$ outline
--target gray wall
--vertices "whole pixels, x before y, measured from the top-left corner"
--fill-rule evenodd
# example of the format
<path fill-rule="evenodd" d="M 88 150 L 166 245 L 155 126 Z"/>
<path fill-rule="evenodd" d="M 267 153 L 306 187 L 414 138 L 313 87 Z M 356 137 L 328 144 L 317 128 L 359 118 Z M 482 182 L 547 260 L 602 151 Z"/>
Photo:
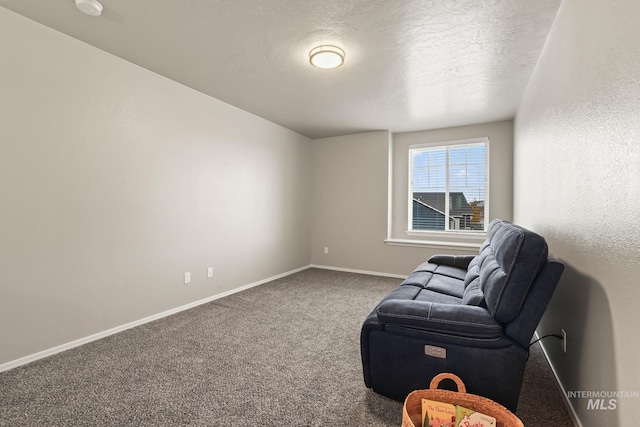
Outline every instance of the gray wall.
<path fill-rule="evenodd" d="M 204 95 L 0 8 L 0 278 L 0 365 L 63 344 L 310 264 L 310 140 L 300 135 Z M 192 272 L 192 284 L 183 285 L 183 272 Z M 214 267 L 214 278 L 206 279 L 207 267 Z"/>
<path fill-rule="evenodd" d="M 406 248 L 392 248 L 385 244 L 387 225 L 387 175 L 390 132 L 382 131 L 346 136 L 320 139 L 312 141 L 312 184 L 313 192 L 311 256 L 312 264 L 342 268 L 397 274 L 408 274 L 416 265 L 430 255 L 428 249 Z M 324 254 L 324 247 L 329 247 L 329 254 Z"/>
<path fill-rule="evenodd" d="M 420 263 L 437 253 L 477 254 L 477 249 L 458 249 L 447 247 L 422 246 L 420 247 L 386 245 L 388 209 L 388 173 L 390 156 L 398 158 L 399 162 L 394 159 L 394 197 L 405 211 L 392 213 L 397 218 L 406 218 L 407 173 L 406 148 L 403 154 L 395 153 L 410 144 L 426 142 L 456 140 L 489 135 L 491 142 L 491 189 L 492 193 L 491 216 L 510 220 L 512 213 L 512 189 L 513 123 L 508 121 L 487 124 L 391 135 L 385 131 L 360 134 L 314 140 L 312 144 L 312 185 L 313 189 L 312 240 L 312 264 L 339 268 L 407 275 Z M 399 226 L 395 238 L 408 238 Z M 329 254 L 324 253 L 324 246 L 329 248 Z M 389 143 L 391 137 L 393 147 L 391 151 Z"/>
<path fill-rule="evenodd" d="M 564 355 L 556 341 L 548 341 L 545 346 L 566 391 L 640 391 L 638 326 L 640 322 L 638 278 L 640 274 L 640 181 L 638 173 L 640 162 L 640 74 L 639 27 L 640 3 L 636 0 L 608 2 L 593 0 L 564 0 L 518 111 L 515 130 L 515 221 L 542 233 L 549 241 L 551 250 L 567 264 L 567 269 L 540 328 L 540 333 L 557 333 L 562 327 L 568 332 L 568 351 Z M 640 400 L 636 398 L 618 398 L 615 409 L 588 410 L 588 399 L 574 397 L 571 402 L 584 426 L 628 426 L 637 424 Z"/>

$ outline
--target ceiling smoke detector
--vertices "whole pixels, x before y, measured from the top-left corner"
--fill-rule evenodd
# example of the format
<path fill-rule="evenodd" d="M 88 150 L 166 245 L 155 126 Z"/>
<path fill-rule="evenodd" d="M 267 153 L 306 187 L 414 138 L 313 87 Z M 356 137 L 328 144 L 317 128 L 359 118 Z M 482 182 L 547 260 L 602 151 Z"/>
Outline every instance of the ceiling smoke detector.
<path fill-rule="evenodd" d="M 101 14 L 103 7 L 97 0 L 75 0 L 77 8 L 84 13 L 93 16 L 98 16 Z"/>

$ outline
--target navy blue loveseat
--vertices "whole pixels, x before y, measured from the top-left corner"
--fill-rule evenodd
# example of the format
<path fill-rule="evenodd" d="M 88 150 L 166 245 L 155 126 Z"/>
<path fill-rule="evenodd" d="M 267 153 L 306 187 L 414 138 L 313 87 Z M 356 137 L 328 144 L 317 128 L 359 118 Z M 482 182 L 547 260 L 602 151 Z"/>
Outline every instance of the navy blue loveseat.
<path fill-rule="evenodd" d="M 487 397 L 515 411 L 518 401 L 531 338 L 548 304 L 564 268 L 563 263 L 549 256 L 546 241 L 536 233 L 502 220 L 493 220 L 489 226 L 487 237 L 477 256 L 436 255 L 421 265 L 374 309 L 363 324 L 361 332 L 361 352 L 365 384 L 376 392 L 401 401 L 413 390 L 427 388 L 431 379 L 440 372 L 450 372 L 459 376 L 466 385 L 467 392 Z"/>

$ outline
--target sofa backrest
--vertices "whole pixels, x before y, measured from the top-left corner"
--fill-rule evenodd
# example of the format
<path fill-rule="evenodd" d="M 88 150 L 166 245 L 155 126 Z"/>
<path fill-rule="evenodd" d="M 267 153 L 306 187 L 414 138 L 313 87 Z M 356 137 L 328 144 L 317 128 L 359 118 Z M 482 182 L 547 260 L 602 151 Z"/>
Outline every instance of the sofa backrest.
<path fill-rule="evenodd" d="M 531 286 L 547 261 L 548 255 L 548 249 L 544 238 L 533 232 L 518 226 L 502 220 L 493 220 L 489 227 L 486 240 L 481 247 L 479 255 L 470 264 L 465 279 L 465 290 L 462 301 L 467 304 L 486 306 L 489 311 L 498 322 L 505 324 L 513 320 L 518 314 Z"/>

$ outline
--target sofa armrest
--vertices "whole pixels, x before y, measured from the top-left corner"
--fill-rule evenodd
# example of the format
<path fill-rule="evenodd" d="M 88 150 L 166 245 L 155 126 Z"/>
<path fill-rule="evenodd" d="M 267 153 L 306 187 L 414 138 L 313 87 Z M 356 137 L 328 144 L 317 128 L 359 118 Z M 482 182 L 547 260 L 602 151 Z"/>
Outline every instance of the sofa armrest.
<path fill-rule="evenodd" d="M 429 258 L 427 262 L 441 265 L 445 265 L 463 269 L 467 271 L 468 266 L 475 256 L 471 255 L 447 255 L 437 254 L 439 255 L 434 255 Z"/>
<path fill-rule="evenodd" d="M 423 301 L 390 299 L 380 304 L 376 310 L 378 320 L 385 324 L 401 326 L 449 335 L 462 336 L 476 338 L 500 338 L 503 334 L 503 327 L 497 323 L 485 308 L 477 306 L 435 303 Z"/>

